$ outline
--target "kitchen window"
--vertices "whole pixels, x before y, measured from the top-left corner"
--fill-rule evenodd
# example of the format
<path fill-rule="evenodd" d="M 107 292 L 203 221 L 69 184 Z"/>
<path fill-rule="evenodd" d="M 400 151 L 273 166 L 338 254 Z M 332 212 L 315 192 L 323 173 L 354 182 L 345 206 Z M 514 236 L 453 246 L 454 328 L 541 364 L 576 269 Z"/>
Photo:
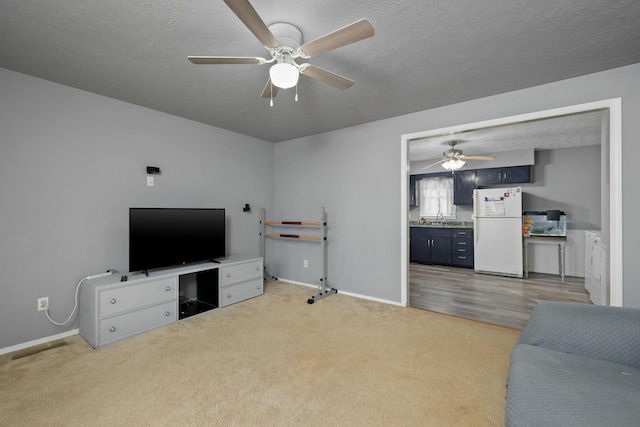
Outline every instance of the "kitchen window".
<path fill-rule="evenodd" d="M 443 177 L 432 177 L 430 178 L 423 178 L 420 182 L 419 186 L 420 208 L 420 216 L 425 218 L 436 219 L 456 219 L 456 208 L 454 204 L 454 182 L 453 178 Z"/>

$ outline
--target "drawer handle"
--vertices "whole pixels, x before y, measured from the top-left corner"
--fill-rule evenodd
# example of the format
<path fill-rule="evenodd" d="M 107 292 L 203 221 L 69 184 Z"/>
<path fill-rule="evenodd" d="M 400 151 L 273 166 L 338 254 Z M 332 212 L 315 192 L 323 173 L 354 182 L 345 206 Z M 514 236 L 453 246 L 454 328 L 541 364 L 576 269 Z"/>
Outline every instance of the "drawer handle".
<path fill-rule="evenodd" d="M 230 299 L 231 298 L 231 294 L 227 294 L 227 298 Z"/>
<path fill-rule="evenodd" d="M 258 286 L 257 284 L 256 289 L 260 290 L 261 286 L 259 284 Z"/>
<path fill-rule="evenodd" d="M 466 242 L 458 242 L 458 245 L 462 245 L 460 246 L 465 245 L 466 245 Z"/>
<path fill-rule="evenodd" d="M 466 259 L 466 257 L 464 256 L 458 256 L 458 259 Z"/>
<path fill-rule="evenodd" d="M 466 232 L 460 232 L 457 234 L 462 235 L 466 235 Z"/>
<path fill-rule="evenodd" d="M 113 333 L 114 332 L 116 331 L 116 328 L 112 326 L 109 330 L 109 331 Z"/>
<path fill-rule="evenodd" d="M 229 278 L 231 277 L 231 274 L 229 273 L 227 273 L 226 277 Z"/>
<path fill-rule="evenodd" d="M 170 288 L 172 287 L 168 286 L 164 289 L 168 292 L 172 289 Z"/>
<path fill-rule="evenodd" d="M 165 316 L 167 316 L 167 317 L 171 315 L 171 314 L 168 310 L 166 313 L 165 311 Z"/>
<path fill-rule="evenodd" d="M 115 298 L 112 298 L 110 301 L 111 304 L 115 304 L 117 302 Z"/>

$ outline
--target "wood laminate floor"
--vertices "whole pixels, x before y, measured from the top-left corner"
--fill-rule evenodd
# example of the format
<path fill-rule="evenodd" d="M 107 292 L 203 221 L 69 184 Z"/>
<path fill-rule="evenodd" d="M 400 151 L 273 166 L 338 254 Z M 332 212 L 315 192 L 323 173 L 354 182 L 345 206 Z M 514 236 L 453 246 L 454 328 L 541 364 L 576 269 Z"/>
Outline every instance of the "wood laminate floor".
<path fill-rule="evenodd" d="M 521 279 L 475 273 L 473 269 L 426 265 L 410 263 L 410 274 L 409 306 L 504 326 L 522 329 L 537 302 L 542 300 L 557 301 L 569 301 L 591 303 L 587 292 L 584 287 L 584 278 L 565 277 L 565 282 L 561 281 L 559 276 L 539 273 L 529 273 L 529 278 Z"/>

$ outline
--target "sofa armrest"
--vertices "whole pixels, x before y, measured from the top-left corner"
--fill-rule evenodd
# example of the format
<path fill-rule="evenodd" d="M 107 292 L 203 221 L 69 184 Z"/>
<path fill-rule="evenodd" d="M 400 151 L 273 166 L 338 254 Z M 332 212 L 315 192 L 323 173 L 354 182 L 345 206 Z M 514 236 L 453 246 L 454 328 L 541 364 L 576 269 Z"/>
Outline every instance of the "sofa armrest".
<path fill-rule="evenodd" d="M 542 301 L 538 303 L 525 327 L 517 344 L 523 343 L 542 347 L 564 352 L 618 363 L 640 369 L 640 309 L 600 306 L 579 303 Z"/>

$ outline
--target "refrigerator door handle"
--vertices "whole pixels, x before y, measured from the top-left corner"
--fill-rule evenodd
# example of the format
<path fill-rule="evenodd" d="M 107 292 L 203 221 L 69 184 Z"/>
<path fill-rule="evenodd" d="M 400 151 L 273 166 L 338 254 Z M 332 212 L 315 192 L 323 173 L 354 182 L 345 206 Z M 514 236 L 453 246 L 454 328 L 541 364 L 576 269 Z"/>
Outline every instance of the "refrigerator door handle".
<path fill-rule="evenodd" d="M 478 193 L 477 189 L 473 189 L 473 221 L 474 235 L 475 241 L 477 244 L 478 240 L 477 217 L 478 203 L 479 205 L 478 198 Z"/>
<path fill-rule="evenodd" d="M 474 214 L 474 221 L 473 219 L 474 225 L 474 233 L 475 241 L 477 244 L 478 240 L 478 232 L 477 223 L 477 219 Z"/>

